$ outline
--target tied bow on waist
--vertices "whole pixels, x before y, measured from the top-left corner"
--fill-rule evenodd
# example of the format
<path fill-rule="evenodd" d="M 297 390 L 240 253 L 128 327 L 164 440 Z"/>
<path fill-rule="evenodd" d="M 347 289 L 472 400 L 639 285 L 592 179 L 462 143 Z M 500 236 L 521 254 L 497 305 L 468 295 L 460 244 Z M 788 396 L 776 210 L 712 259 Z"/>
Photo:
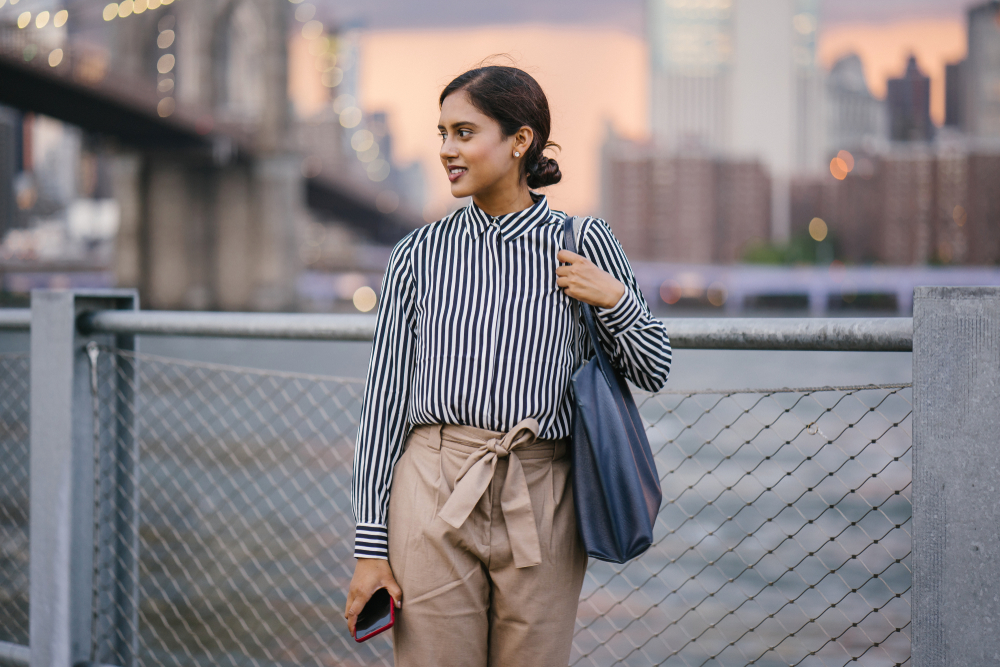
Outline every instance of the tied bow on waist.
<path fill-rule="evenodd" d="M 498 459 L 509 458 L 508 468 L 501 494 L 501 507 L 509 536 L 515 568 L 529 567 L 542 563 L 539 538 L 527 482 L 521 463 L 515 452 L 517 448 L 529 445 L 536 440 L 539 426 L 535 419 L 527 417 L 500 438 L 490 438 L 468 458 L 458 474 L 453 492 L 437 515 L 456 530 L 462 526 L 486 491 L 494 475 Z"/>

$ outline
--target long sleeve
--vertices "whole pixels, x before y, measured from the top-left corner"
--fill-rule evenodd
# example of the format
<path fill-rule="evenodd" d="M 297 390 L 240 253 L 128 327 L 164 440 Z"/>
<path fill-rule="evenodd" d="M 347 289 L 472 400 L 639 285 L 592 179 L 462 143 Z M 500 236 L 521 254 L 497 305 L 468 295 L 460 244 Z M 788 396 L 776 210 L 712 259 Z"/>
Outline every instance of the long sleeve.
<path fill-rule="evenodd" d="M 410 252 L 416 232 L 401 240 L 393 250 L 383 282 L 372 354 L 366 381 L 354 461 L 352 488 L 352 503 L 356 522 L 355 557 L 388 558 L 387 509 L 393 470 L 400 457 L 407 431 L 407 416 L 416 337 L 414 325 L 414 283 Z"/>
<path fill-rule="evenodd" d="M 672 360 L 672 351 L 669 338 L 663 323 L 652 316 L 637 283 L 625 253 L 606 222 L 600 219 L 589 218 L 584 221 L 580 234 L 580 247 L 583 255 L 624 284 L 625 292 L 617 304 L 610 308 L 595 308 L 598 332 L 603 347 L 615 366 L 636 386 L 651 392 L 661 389 L 667 381 Z"/>

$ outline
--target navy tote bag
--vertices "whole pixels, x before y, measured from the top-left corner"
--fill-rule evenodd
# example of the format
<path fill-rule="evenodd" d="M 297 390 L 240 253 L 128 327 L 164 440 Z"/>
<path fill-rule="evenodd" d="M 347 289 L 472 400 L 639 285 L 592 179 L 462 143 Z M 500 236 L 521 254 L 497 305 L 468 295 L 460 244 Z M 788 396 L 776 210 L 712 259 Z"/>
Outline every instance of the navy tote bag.
<path fill-rule="evenodd" d="M 591 307 L 581 303 L 585 324 L 595 355 L 575 372 L 572 378 L 574 401 L 571 451 L 573 470 L 573 492 L 578 528 L 589 556 L 604 561 L 623 563 L 640 555 L 650 547 L 655 519 L 662 499 L 662 493 L 652 453 L 636 406 L 625 380 L 612 365 L 599 340 Z M 576 253 L 574 217 L 567 216 L 565 224 L 565 248 Z"/>

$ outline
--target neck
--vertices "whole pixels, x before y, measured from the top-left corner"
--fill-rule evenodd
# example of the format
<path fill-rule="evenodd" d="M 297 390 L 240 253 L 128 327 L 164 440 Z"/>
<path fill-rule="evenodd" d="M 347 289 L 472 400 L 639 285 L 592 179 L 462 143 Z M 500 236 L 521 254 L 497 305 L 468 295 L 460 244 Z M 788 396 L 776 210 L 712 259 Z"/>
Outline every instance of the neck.
<path fill-rule="evenodd" d="M 522 182 L 515 188 L 505 188 L 498 191 L 485 191 L 473 195 L 473 201 L 478 207 L 490 216 L 497 217 L 529 208 L 534 204 L 526 183 Z"/>

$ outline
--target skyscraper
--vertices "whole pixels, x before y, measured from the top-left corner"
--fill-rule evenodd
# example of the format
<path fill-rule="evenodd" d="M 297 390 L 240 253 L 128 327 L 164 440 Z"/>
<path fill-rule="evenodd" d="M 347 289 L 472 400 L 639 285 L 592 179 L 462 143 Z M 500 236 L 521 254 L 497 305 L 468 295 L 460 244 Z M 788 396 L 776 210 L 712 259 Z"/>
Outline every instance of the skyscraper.
<path fill-rule="evenodd" d="M 970 135 L 980 138 L 1000 138 L 1000 1 L 992 0 L 969 10 L 968 17 L 968 56 L 962 67 L 962 82 L 964 90 L 963 129 Z"/>
<path fill-rule="evenodd" d="M 716 152 L 728 151 L 731 144 L 733 45 L 733 0 L 649 0 L 647 7 L 647 23 L 651 62 L 651 119 L 654 141 L 658 147 L 673 152 L 700 149 Z"/>
<path fill-rule="evenodd" d="M 885 102 L 876 98 L 871 94 L 865 79 L 862 62 L 856 54 L 850 54 L 838 60 L 833 66 L 827 78 L 827 141 L 828 151 L 834 154 L 841 150 L 856 151 L 879 139 L 884 140 L 887 135 L 887 123 Z"/>
<path fill-rule="evenodd" d="M 672 154 L 701 151 L 718 156 L 761 161 L 773 176 L 772 235 L 779 240 L 788 236 L 788 179 L 793 172 L 822 169 L 825 155 L 822 78 L 816 63 L 816 32 L 818 25 L 818 0 L 648 0 L 647 12 L 651 61 L 651 121 L 655 146 Z"/>
<path fill-rule="evenodd" d="M 894 141 L 928 141 L 933 138 L 934 128 L 930 118 L 930 79 L 921 72 L 914 56 L 910 55 L 904 77 L 888 80 L 887 98 L 890 120 L 890 138 Z"/>

